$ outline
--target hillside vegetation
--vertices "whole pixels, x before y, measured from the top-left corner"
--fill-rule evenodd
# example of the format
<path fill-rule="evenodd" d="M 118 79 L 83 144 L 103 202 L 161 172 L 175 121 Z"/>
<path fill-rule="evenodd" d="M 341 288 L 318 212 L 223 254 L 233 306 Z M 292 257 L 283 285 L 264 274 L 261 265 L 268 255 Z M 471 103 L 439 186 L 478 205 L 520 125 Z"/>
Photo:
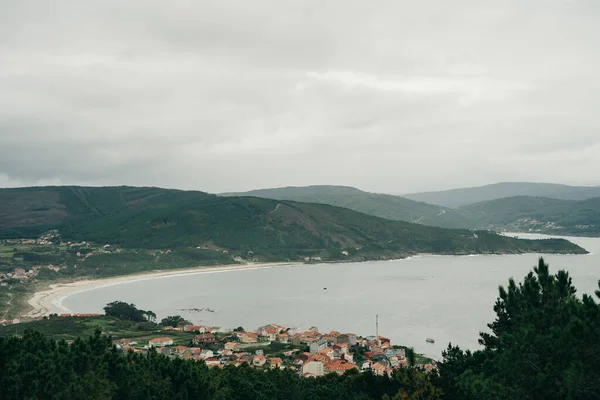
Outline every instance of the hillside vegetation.
<path fill-rule="evenodd" d="M 247 196 L 333 205 L 392 220 L 412 222 L 424 225 L 452 228 L 472 228 L 478 224 L 466 213 L 448 208 L 411 200 L 403 197 L 385 194 L 365 192 L 352 187 L 324 185 L 296 187 L 288 187 L 256 190 L 240 193 L 225 193 L 221 196 Z"/>
<path fill-rule="evenodd" d="M 580 201 L 555 199 L 546 197 L 516 196 L 475 203 L 455 209 L 414 201 L 398 196 L 365 192 L 355 188 L 340 186 L 307 186 L 257 190 L 243 193 L 228 193 L 223 196 L 244 195 L 275 199 L 328 204 L 344 207 L 368 214 L 392 220 L 407 221 L 432 226 L 492 230 L 535 232 L 554 234 L 595 236 L 600 235 L 600 197 Z M 515 188 L 533 190 L 534 187 L 519 184 L 491 185 L 496 188 L 498 196 Z M 538 190 L 547 192 L 553 189 L 555 194 L 559 195 L 562 189 L 565 194 L 567 189 L 560 185 L 546 185 L 540 184 Z M 584 188 L 588 194 L 593 193 L 593 188 Z"/>
<path fill-rule="evenodd" d="M 430 227 L 398 221 L 392 221 L 329 205 L 291 202 L 251 197 L 223 197 L 195 191 L 182 191 L 151 188 L 117 187 L 92 188 L 76 187 L 44 187 L 46 188 L 5 189 L 0 191 L 0 237 L 35 236 L 50 228 L 57 229 L 61 232 L 63 240 L 83 240 L 120 246 L 124 248 L 157 249 L 194 248 L 228 251 L 232 255 L 249 256 L 262 260 L 293 260 L 319 256 L 323 260 L 354 259 L 383 259 L 400 257 L 420 252 L 447 254 L 544 252 L 578 253 L 586 251 L 571 243 L 562 240 L 528 241 L 505 237 L 483 231 L 453 230 Z"/>
<path fill-rule="evenodd" d="M 600 187 L 596 186 L 573 186 L 557 184 L 522 182 L 504 182 L 479 187 L 463 188 L 441 191 L 428 192 L 409 194 L 404 195 L 404 197 L 415 200 L 452 208 L 456 208 L 480 202 L 509 197 L 520 196 L 545 197 L 549 198 L 567 200 L 584 200 L 596 197 L 600 197 Z"/>
<path fill-rule="evenodd" d="M 600 198 L 594 198 L 580 201 L 552 199 L 548 198 L 524 196 L 518 196 L 477 203 L 460 209 L 473 215 L 482 222 L 482 226 L 492 229 L 500 228 L 521 231 L 531 230 L 547 233 L 575 235 L 590 235 L 597 236 L 600 232 Z"/>

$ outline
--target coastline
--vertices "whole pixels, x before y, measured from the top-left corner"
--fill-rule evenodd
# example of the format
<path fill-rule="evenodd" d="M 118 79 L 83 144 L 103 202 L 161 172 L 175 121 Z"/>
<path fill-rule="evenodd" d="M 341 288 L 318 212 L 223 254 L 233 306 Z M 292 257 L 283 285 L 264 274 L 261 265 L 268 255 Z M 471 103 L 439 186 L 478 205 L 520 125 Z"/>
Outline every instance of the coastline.
<path fill-rule="evenodd" d="M 129 282 L 174 276 L 189 275 L 267 268 L 302 265 L 307 263 L 299 261 L 287 261 L 285 262 L 251 263 L 241 264 L 228 264 L 209 266 L 204 266 L 167 270 L 157 270 L 94 280 L 90 278 L 65 282 L 51 283 L 45 286 L 45 290 L 36 290 L 27 301 L 28 309 L 21 317 L 32 318 L 38 318 L 54 313 L 72 313 L 62 305 L 62 301 L 70 295 L 102 287 L 111 286 Z M 448 254 L 416 253 L 403 256 L 405 257 L 383 260 L 352 260 L 328 262 L 318 262 L 318 264 L 376 261 L 386 261 L 407 260 L 420 257 L 451 256 L 468 257 L 486 255 L 519 255 L 524 253 L 512 253 Z M 501 232 L 505 236 L 512 237 L 528 233 L 508 232 Z M 553 236 L 542 234 L 537 234 L 543 236 Z"/>
<path fill-rule="evenodd" d="M 189 275 L 245 270 L 291 266 L 303 264 L 299 262 L 272 262 L 270 263 L 228 264 L 222 265 L 206 266 L 178 269 L 154 271 L 113 277 L 94 280 L 90 279 L 85 279 L 62 283 L 53 283 L 49 285 L 49 289 L 35 292 L 27 301 L 27 303 L 31 309 L 21 317 L 36 318 L 46 316 L 52 313 L 72 313 L 60 304 L 67 297 L 73 294 L 101 287 L 111 286 L 129 282 L 174 276 Z"/>

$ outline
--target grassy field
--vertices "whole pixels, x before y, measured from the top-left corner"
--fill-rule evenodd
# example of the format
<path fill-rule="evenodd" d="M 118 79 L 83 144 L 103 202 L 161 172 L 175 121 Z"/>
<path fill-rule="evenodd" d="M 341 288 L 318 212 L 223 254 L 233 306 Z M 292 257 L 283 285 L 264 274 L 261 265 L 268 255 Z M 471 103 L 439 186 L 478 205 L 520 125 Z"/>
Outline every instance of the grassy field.
<path fill-rule="evenodd" d="M 11 260 L 15 252 L 14 251 L 14 247 L 10 246 L 0 245 L 0 259 L 4 259 Z"/>
<path fill-rule="evenodd" d="M 142 345 L 152 338 L 162 336 L 167 336 L 172 337 L 176 345 L 188 345 L 194 336 L 194 333 L 173 331 L 167 332 L 162 331 L 155 325 L 143 323 L 135 323 L 102 316 L 97 317 L 58 317 L 25 323 L 0 327 L 0 337 L 4 336 L 21 335 L 25 329 L 31 329 L 58 340 L 60 339 L 71 340 L 79 336 L 86 337 L 94 334 L 96 329 L 100 329 L 103 334 L 112 336 L 114 340 L 124 338 L 135 341 Z"/>
<path fill-rule="evenodd" d="M 9 245 L 0 243 L 0 261 L 11 261 L 15 253 L 34 251 L 36 246 L 22 245 Z"/>

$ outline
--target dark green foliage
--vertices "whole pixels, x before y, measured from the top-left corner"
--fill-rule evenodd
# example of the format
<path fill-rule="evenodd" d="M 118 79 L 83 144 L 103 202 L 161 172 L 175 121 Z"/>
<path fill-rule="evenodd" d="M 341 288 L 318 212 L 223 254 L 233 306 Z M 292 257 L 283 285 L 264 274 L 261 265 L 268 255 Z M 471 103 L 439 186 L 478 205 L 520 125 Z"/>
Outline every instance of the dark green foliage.
<path fill-rule="evenodd" d="M 205 266 L 233 263 L 232 259 L 224 253 L 210 250 L 202 250 L 181 248 L 183 249 L 175 249 L 169 254 L 162 253 L 140 249 L 127 249 L 117 253 L 95 255 L 78 264 L 78 271 L 73 271 L 79 275 L 90 275 L 96 277 L 102 277 L 138 273 L 150 270 L 159 270 Z"/>
<path fill-rule="evenodd" d="M 160 323 L 161 326 L 170 326 L 175 327 L 183 325 L 187 325 L 192 324 L 179 315 L 174 315 L 176 316 L 166 316 L 168 317 L 162 319 Z"/>
<path fill-rule="evenodd" d="M 43 268 L 39 270 L 37 276 L 36 274 L 36 279 L 41 280 L 55 280 L 60 278 L 60 274 L 56 272 L 53 270 Z"/>
<path fill-rule="evenodd" d="M 208 369 L 204 363 L 178 359 L 173 360 L 151 351 L 146 355 L 132 353 L 123 355 L 112 346 L 110 337 L 101 336 L 99 331 L 88 339 L 77 339 L 70 345 L 63 341 L 56 342 L 28 329 L 21 338 L 11 337 L 0 338 L 0 391 L 3 400 L 22 399 L 205 399 L 233 400 L 274 399 L 317 399 L 340 400 L 393 398 L 440 399 L 440 391 L 434 387 L 429 376 L 415 370 L 402 369 L 396 372 L 391 379 L 352 371 L 342 376 L 330 375 L 316 379 L 304 379 L 289 370 L 258 370 L 245 366 Z"/>
<path fill-rule="evenodd" d="M 553 276 L 541 258 L 539 264 L 518 286 L 511 278 L 507 289 L 500 287 L 500 295 L 494 307 L 497 317 L 489 326 L 492 333 L 481 333 L 480 341 L 485 349 L 473 352 L 465 351 L 450 345 L 440 366 L 441 383 L 449 398 L 458 399 L 600 399 L 600 307 L 589 294 L 578 299 L 568 273 L 562 270 Z M 600 298 L 600 290 L 595 294 Z"/>
<path fill-rule="evenodd" d="M 406 358 L 408 362 L 411 367 L 415 366 L 416 362 L 416 354 L 414 350 L 414 348 L 410 347 L 408 348 L 406 348 Z"/>
<path fill-rule="evenodd" d="M 124 302 L 120 301 L 115 301 L 108 304 L 104 307 L 105 315 L 115 317 L 123 320 L 127 320 L 137 322 L 141 322 L 150 321 L 156 318 L 156 315 L 151 311 L 138 310 L 134 304 L 128 304 Z"/>

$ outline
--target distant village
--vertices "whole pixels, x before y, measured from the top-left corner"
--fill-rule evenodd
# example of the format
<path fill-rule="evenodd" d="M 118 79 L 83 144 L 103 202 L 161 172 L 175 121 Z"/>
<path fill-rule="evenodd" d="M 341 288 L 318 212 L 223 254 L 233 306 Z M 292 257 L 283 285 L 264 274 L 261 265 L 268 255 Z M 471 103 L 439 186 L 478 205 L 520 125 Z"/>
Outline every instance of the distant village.
<path fill-rule="evenodd" d="M 64 242 L 60 241 L 60 234 L 55 229 L 43 235 L 36 239 L 8 239 L 1 242 L 6 246 L 58 246 L 61 248 L 89 249 L 93 244 L 85 241 L 79 242 Z M 13 280 L 18 280 L 23 281 L 37 276 L 42 269 L 46 269 L 58 272 L 65 267 L 51 264 L 46 265 L 38 265 L 27 268 L 19 267 L 14 268 L 13 272 L 0 273 L 0 286 L 5 287 L 9 285 L 8 281 Z M 84 260 L 94 255 L 101 254 L 109 254 L 111 245 L 105 245 L 99 248 L 95 248 L 91 251 L 79 252 L 76 255 Z"/>
<path fill-rule="evenodd" d="M 409 365 L 405 348 L 398 346 L 392 346 L 390 339 L 380 336 L 359 337 L 353 333 L 342 333 L 335 331 L 321 333 L 315 326 L 305 331 L 276 324 L 264 325 L 251 332 L 243 330 L 231 331 L 221 331 L 217 328 L 211 328 L 203 326 L 187 325 L 180 327 L 163 327 L 164 336 L 152 338 L 146 343 L 140 343 L 123 338 L 116 340 L 115 345 L 124 352 L 147 352 L 152 349 L 163 355 L 173 358 L 191 359 L 205 362 L 209 367 L 222 368 L 227 365 L 239 366 L 246 364 L 254 368 L 267 369 L 290 369 L 305 377 L 316 377 L 331 373 L 341 374 L 354 369 L 363 372 L 370 371 L 377 375 L 391 375 L 394 369 Z M 176 344 L 173 337 L 167 336 L 170 331 L 194 332 L 193 340 L 188 346 Z M 435 362 L 431 360 L 427 363 L 414 365 L 415 367 L 430 372 L 435 369 Z M 273 343 L 284 345 L 274 355 L 271 349 Z"/>

